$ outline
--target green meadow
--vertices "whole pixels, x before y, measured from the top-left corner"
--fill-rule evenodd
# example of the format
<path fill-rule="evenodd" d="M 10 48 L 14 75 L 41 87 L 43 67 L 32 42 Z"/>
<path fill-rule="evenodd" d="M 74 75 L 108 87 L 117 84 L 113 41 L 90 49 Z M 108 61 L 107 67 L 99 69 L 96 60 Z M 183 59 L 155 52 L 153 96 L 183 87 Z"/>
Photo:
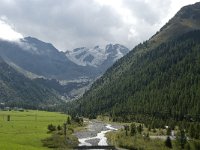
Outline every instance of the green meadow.
<path fill-rule="evenodd" d="M 67 114 L 55 113 L 57 112 L 36 111 L 30 110 L 26 111 L 26 109 L 24 112 L 16 111 L 0 111 L 0 150 L 44 150 L 49 148 L 43 147 L 41 140 L 51 136 L 51 134 L 47 132 L 47 127 L 49 124 L 58 125 L 63 125 L 67 118 Z M 10 116 L 10 121 L 7 121 L 8 117 L 9 114 Z"/>

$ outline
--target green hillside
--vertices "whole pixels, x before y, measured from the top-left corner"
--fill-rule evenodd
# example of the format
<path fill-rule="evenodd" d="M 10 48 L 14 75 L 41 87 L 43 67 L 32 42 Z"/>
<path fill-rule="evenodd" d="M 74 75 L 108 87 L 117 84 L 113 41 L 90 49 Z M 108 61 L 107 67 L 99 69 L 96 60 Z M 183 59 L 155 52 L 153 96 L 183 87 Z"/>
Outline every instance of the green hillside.
<path fill-rule="evenodd" d="M 54 91 L 42 85 L 37 83 L 32 80 L 27 78 L 23 75 L 19 73 L 1 59 L 0 60 L 0 102 L 6 104 L 6 106 L 15 106 L 29 108 L 39 108 L 50 107 L 53 105 L 62 103 L 61 102 L 57 93 Z"/>
<path fill-rule="evenodd" d="M 198 17 L 200 14 L 200 3 L 196 3 L 196 4 L 184 7 L 159 32 L 149 40 L 137 46 L 127 55 L 114 64 L 101 78 L 96 81 L 88 92 L 86 92 L 82 98 L 74 104 L 77 112 L 78 111 L 85 116 L 93 116 L 101 114 L 106 114 L 110 116 L 115 120 L 123 120 L 121 121 L 133 120 L 141 122 L 148 120 L 148 118 L 155 118 L 163 120 L 169 120 L 169 119 L 177 121 L 183 120 L 190 121 L 200 121 L 200 60 L 200 30 L 196 30 L 200 28 Z M 182 20 L 190 22 L 190 26 L 183 26 L 182 22 L 177 23 Z M 168 37 L 161 38 L 166 32 Z M 175 28 L 182 27 L 177 31 Z M 184 15 L 186 11 L 188 16 Z M 163 39 L 157 41 L 155 39 Z"/>
<path fill-rule="evenodd" d="M 126 65 L 120 62 L 108 70 L 106 74 L 93 85 L 90 91 L 88 91 L 80 101 L 81 105 L 80 106 L 84 115 L 94 114 L 109 113 L 112 115 L 126 117 L 128 113 L 130 115 L 141 114 L 160 117 L 171 118 L 178 120 L 182 120 L 187 115 L 192 116 L 195 120 L 199 119 L 197 115 L 200 114 L 200 91 L 199 93 L 200 87 L 200 31 L 195 31 L 184 35 L 177 39 L 159 46 L 143 54 L 134 54 L 134 49 L 130 58 L 123 59 L 130 63 Z M 145 47 L 145 44 L 141 45 Z"/>

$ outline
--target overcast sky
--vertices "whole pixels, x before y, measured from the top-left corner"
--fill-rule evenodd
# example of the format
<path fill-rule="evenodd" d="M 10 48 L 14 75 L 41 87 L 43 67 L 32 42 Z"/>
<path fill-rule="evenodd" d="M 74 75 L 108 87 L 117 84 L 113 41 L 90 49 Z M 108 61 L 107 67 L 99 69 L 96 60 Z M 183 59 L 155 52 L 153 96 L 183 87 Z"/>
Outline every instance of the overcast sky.
<path fill-rule="evenodd" d="M 9 40 L 15 40 L 27 36 L 32 36 L 44 41 L 54 44 L 58 49 L 63 51 L 85 46 L 88 47 L 92 47 L 96 45 L 104 45 L 110 43 L 117 43 L 125 45 L 129 48 L 133 48 L 138 43 L 148 39 L 166 23 L 182 6 L 195 3 L 198 0 L 0 0 L 0 37 Z"/>

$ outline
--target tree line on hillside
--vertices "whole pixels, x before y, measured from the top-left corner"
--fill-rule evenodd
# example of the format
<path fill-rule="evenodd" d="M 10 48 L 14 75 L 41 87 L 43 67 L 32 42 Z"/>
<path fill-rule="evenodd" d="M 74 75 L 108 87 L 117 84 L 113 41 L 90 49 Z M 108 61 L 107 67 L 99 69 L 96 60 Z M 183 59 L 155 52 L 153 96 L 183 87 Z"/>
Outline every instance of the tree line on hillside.
<path fill-rule="evenodd" d="M 154 126 L 162 127 L 164 125 L 169 124 L 171 125 L 179 123 L 184 125 L 184 122 L 189 122 L 189 126 L 196 122 L 199 127 L 200 117 L 200 58 L 200 31 L 196 30 L 185 34 L 178 38 L 162 44 L 147 51 L 146 49 L 151 48 L 151 43 L 146 42 L 133 50 L 132 52 L 119 61 L 112 67 L 99 79 L 92 86 L 91 90 L 90 90 L 84 94 L 83 98 L 68 105 L 73 109 L 67 109 L 72 113 L 78 113 L 84 116 L 95 117 L 96 115 L 105 114 L 111 117 L 115 121 L 135 121 L 145 123 Z"/>

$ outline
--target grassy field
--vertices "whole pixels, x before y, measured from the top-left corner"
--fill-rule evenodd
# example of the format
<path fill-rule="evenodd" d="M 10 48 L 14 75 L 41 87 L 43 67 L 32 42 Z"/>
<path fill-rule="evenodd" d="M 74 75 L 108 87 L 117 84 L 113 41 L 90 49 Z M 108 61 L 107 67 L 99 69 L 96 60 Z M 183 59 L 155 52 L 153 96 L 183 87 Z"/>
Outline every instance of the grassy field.
<path fill-rule="evenodd" d="M 0 150 L 42 150 L 49 149 L 44 147 L 41 141 L 41 140 L 51 136 L 52 135 L 47 133 L 47 126 L 50 124 L 56 125 L 61 125 L 66 121 L 67 117 L 67 115 L 53 112 L 37 111 L 30 110 L 22 112 L 16 111 L 0 111 Z M 10 115 L 10 121 L 7 121 L 7 116 Z"/>

